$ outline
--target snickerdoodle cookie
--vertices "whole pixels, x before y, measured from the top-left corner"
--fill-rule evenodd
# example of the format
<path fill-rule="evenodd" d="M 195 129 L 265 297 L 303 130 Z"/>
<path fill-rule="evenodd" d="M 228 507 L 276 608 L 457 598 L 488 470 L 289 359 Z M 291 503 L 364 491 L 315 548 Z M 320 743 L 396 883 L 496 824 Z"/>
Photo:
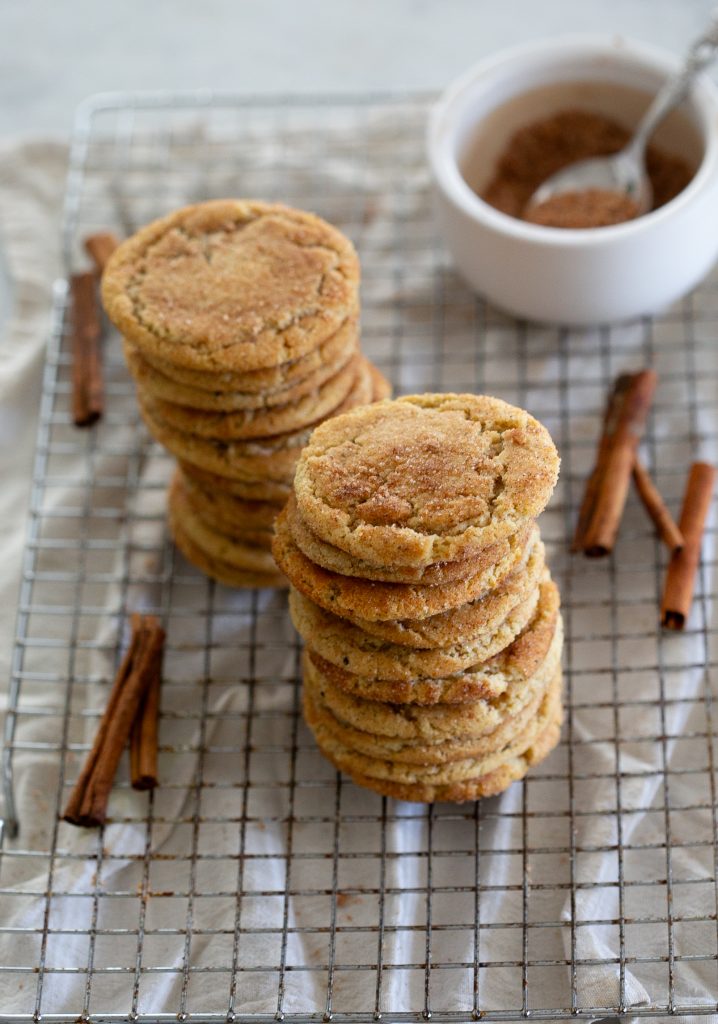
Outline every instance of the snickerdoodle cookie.
<path fill-rule="evenodd" d="M 361 355 L 356 355 L 333 376 L 305 394 L 285 404 L 254 408 L 245 408 L 232 411 L 217 411 L 194 408 L 158 397 L 155 393 L 147 392 L 152 407 L 156 416 L 171 428 L 202 438 L 225 441 L 265 438 L 298 430 L 318 421 L 341 406 L 355 387 L 362 370 L 368 375 L 366 360 Z"/>
<path fill-rule="evenodd" d="M 173 511 L 175 521 L 180 523 L 183 533 L 198 547 L 214 560 L 230 565 L 239 570 L 270 574 L 277 571 L 270 553 L 271 530 L 248 530 L 239 522 L 232 533 L 224 533 L 210 525 L 198 515 L 189 498 L 181 475 L 176 475 L 171 484 L 169 494 L 169 506 Z"/>
<path fill-rule="evenodd" d="M 531 766 L 546 757 L 559 741 L 562 716 L 561 694 L 562 690 L 561 674 L 558 672 L 536 712 L 525 727 L 496 752 L 486 755 L 470 756 L 446 762 L 408 763 L 385 757 L 372 757 L 348 745 L 332 726 L 330 716 L 323 715 L 309 690 L 304 691 L 304 716 L 316 739 L 320 749 L 337 768 L 345 772 L 359 784 L 385 795 L 418 802 L 450 801 L 459 802 L 495 795 L 525 775 Z"/>
<path fill-rule="evenodd" d="M 381 678 L 353 673 L 322 658 L 309 646 L 310 658 L 325 677 L 338 689 L 361 698 L 395 704 L 460 704 L 503 694 L 509 686 L 528 681 L 553 649 L 557 662 L 560 658 L 563 644 L 563 628 L 559 610 L 559 595 L 554 583 L 548 579 L 543 582 L 534 614 L 522 632 L 506 647 L 484 662 L 474 663 L 465 668 L 438 678 L 417 675 L 411 678 Z"/>
<path fill-rule="evenodd" d="M 296 467 L 295 490 L 298 509 L 307 526 L 323 540 L 361 560 L 383 566 L 419 566 L 465 558 L 517 532 L 544 509 L 556 482 L 560 460 L 547 430 L 527 412 L 493 397 L 470 395 L 432 394 L 407 397 L 357 410 L 316 428 Z"/>
<path fill-rule="evenodd" d="M 303 356 L 323 342 L 356 312 L 359 265 L 353 246 L 341 232 L 314 215 L 277 204 L 239 200 L 217 200 L 183 208 L 141 229 L 116 250 L 103 273 L 102 292 L 106 312 L 121 333 L 139 348 L 175 365 L 203 371 L 248 371 L 277 365 Z"/>
<path fill-rule="evenodd" d="M 242 500 L 275 503 L 280 510 L 291 492 L 291 485 L 282 478 L 278 479 L 259 478 L 252 475 L 230 478 L 207 470 L 179 458 L 178 463 L 186 479 L 194 480 L 201 488 L 220 491 L 228 496 Z"/>
<path fill-rule="evenodd" d="M 399 722 L 390 714 L 374 713 L 387 706 L 373 702 L 365 702 L 369 707 L 347 709 L 341 701 L 332 701 L 338 694 L 329 694 L 311 668 L 304 678 L 319 718 L 331 734 L 349 748 L 369 757 L 390 760 L 398 764 L 413 765 L 445 764 L 467 758 L 477 758 L 500 752 L 530 725 L 550 689 L 561 677 L 561 667 L 554 666 L 550 674 L 543 671 L 517 694 L 510 711 L 477 702 L 469 707 L 477 715 L 464 717 L 457 713 L 457 706 L 449 707 L 450 715 L 437 715 L 433 724 L 428 721 L 434 711 L 445 711 L 442 707 L 422 713 L 416 724 L 427 731 L 415 731 L 414 735 L 400 735 L 387 732 Z M 344 713 L 348 710 L 366 722 L 368 728 L 347 720 Z M 433 725 L 437 726 L 436 732 L 430 732 Z"/>
<path fill-rule="evenodd" d="M 424 650 L 387 642 L 324 610 L 294 589 L 290 595 L 290 613 L 296 629 L 311 649 L 328 662 L 351 673 L 369 679 L 412 681 L 418 678 L 442 678 L 487 660 L 510 644 L 528 623 L 535 609 L 539 596 L 537 587 L 524 601 L 514 607 L 494 629 L 443 647 Z"/>
<path fill-rule="evenodd" d="M 537 588 L 545 566 L 544 546 L 535 530 L 534 540 L 529 542 L 517 567 L 496 586 L 484 594 L 455 608 L 424 618 L 410 618 L 382 621 L 371 621 L 357 616 L 347 619 L 365 633 L 392 643 L 419 649 L 441 648 L 460 643 L 467 637 L 475 637 L 483 633 L 490 633 L 509 616 L 516 606 L 527 601 Z"/>
<path fill-rule="evenodd" d="M 255 395 L 257 400 L 283 392 L 290 388 L 318 378 L 323 375 L 330 376 L 354 354 L 359 342 L 358 315 L 349 318 L 325 341 L 302 357 L 260 369 L 243 372 L 239 371 L 209 371 L 195 370 L 176 365 L 160 358 L 146 349 L 142 351 L 141 357 L 145 364 L 155 370 L 161 377 L 193 392 L 202 391 L 218 399 L 224 394 L 242 393 Z M 125 338 L 125 345 L 139 355 L 139 351 L 133 343 Z"/>
<path fill-rule="evenodd" d="M 266 437 L 230 440 L 210 439 L 185 430 L 180 430 L 165 420 L 158 405 L 141 392 L 138 396 L 141 413 L 152 435 L 178 459 L 221 477 L 261 483 L 266 481 L 290 485 L 301 449 L 311 435 L 311 426 Z M 363 359 L 359 365 L 353 387 L 336 412 L 347 410 L 359 404 L 371 401 L 377 385 L 385 386 L 384 377 L 379 381 L 375 370 Z"/>
<path fill-rule="evenodd" d="M 435 563 L 424 568 L 405 566 L 396 567 L 378 566 L 355 558 L 338 548 L 320 539 L 307 525 L 299 513 L 293 493 L 288 502 L 286 512 L 288 525 L 294 541 L 307 558 L 326 569 L 347 576 L 385 582 L 433 585 L 449 582 L 461 576 L 473 575 L 495 561 L 496 545 L 483 549 L 471 558 Z"/>
<path fill-rule="evenodd" d="M 242 569 L 223 561 L 204 549 L 186 532 L 181 517 L 171 502 L 168 506 L 168 520 L 171 535 L 176 545 L 188 561 L 212 578 L 230 587 L 286 587 L 286 580 L 276 569 L 271 572 L 263 572 L 250 569 Z"/>
<path fill-rule="evenodd" d="M 157 399 L 185 407 L 214 413 L 233 412 L 240 410 L 258 410 L 286 405 L 313 393 L 346 366 L 358 351 L 358 337 L 338 355 L 324 363 L 312 374 L 280 388 L 263 391 L 243 390 L 242 379 L 237 376 L 234 390 L 202 388 L 182 383 L 153 366 L 140 352 L 125 339 L 124 346 L 125 359 L 138 387 Z"/>
<path fill-rule="evenodd" d="M 223 489 L 204 487 L 197 479 L 187 475 L 178 468 L 175 474 L 182 477 L 181 483 L 188 503 L 197 515 L 213 528 L 228 534 L 235 533 L 239 527 L 244 531 L 253 531 L 267 534 L 271 532 L 274 520 L 281 508 L 281 504 L 268 501 L 246 500 L 236 496 Z"/>
<path fill-rule="evenodd" d="M 278 566 L 290 580 L 293 586 L 316 604 L 342 617 L 383 621 L 410 618 L 426 618 L 457 607 L 475 599 L 495 587 L 522 562 L 527 544 L 534 542 L 533 524 L 496 545 L 496 561 L 472 575 L 435 586 L 416 584 L 388 583 L 346 576 L 324 569 L 307 558 L 292 539 L 285 510 L 276 519 L 273 552 Z"/>

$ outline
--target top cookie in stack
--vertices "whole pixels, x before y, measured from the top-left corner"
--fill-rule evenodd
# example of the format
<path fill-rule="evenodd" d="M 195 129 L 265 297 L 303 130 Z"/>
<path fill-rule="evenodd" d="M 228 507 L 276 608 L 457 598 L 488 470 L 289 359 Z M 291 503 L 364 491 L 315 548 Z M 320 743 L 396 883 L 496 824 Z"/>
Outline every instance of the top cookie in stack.
<path fill-rule="evenodd" d="M 360 354 L 358 327 L 359 264 L 353 246 L 342 233 L 314 215 L 275 204 L 226 200 L 186 207 L 144 228 L 118 248 L 103 274 L 103 299 L 108 315 L 124 335 L 126 359 L 136 381 L 142 415 L 154 436 L 181 461 L 170 494 L 170 523 L 178 545 L 190 560 L 217 578 L 234 585 L 275 585 L 282 582 L 269 554 L 272 520 L 289 492 L 296 461 L 311 427 L 326 417 L 388 394 L 386 381 Z"/>
<path fill-rule="evenodd" d="M 546 569 L 536 518 L 546 505 L 557 479 L 559 458 L 547 430 L 527 413 L 498 399 L 469 395 L 420 395 L 360 408 L 317 427 L 298 463 L 293 497 L 277 520 L 273 554 L 291 582 L 290 607 L 295 624 L 305 641 L 304 714 L 324 754 L 359 782 L 382 793 L 420 801 L 469 799 L 497 793 L 556 745 L 561 719 L 561 627 L 558 593 Z"/>

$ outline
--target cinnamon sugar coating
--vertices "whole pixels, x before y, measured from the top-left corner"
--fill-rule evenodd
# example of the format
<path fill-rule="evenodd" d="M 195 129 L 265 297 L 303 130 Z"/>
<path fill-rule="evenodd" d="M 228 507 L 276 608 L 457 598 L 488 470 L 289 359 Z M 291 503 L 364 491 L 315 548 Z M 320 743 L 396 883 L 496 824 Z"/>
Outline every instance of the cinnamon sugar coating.
<path fill-rule="evenodd" d="M 306 524 L 322 539 L 356 558 L 382 566 L 422 566 L 469 557 L 516 532 L 543 510 L 557 481 L 559 458 L 548 431 L 527 412 L 495 398 L 474 395 L 428 394 L 406 397 L 360 409 L 322 424 L 315 430 L 298 463 L 294 486 L 298 508 Z"/>
<path fill-rule="evenodd" d="M 523 730 L 500 752 L 484 757 L 470 757 L 444 764 L 404 764 L 391 759 L 371 757 L 347 746 L 331 727 L 331 723 L 316 706 L 309 691 L 305 689 L 303 707 L 305 719 L 312 730 L 323 754 L 339 769 L 347 773 L 356 783 L 385 795 L 416 802 L 453 801 L 475 800 L 498 794 L 526 774 L 530 767 L 544 759 L 558 743 L 563 715 L 561 701 L 562 679 L 558 673 L 535 716 Z"/>
<path fill-rule="evenodd" d="M 481 197 L 496 209 L 518 218 L 523 216 L 533 193 L 549 177 L 567 166 L 580 160 L 617 153 L 627 145 L 632 133 L 621 124 L 599 113 L 589 110 L 571 108 L 559 111 L 522 127 L 513 135 L 499 159 L 493 176 Z M 653 209 L 660 207 L 676 196 L 689 182 L 694 172 L 684 159 L 652 145 L 648 147 L 646 165 L 653 192 Z"/>
<path fill-rule="evenodd" d="M 526 683 L 537 672 L 551 649 L 559 660 L 563 641 L 563 631 L 560 617 L 558 589 L 548 577 L 542 584 L 537 605 L 529 623 L 520 634 L 501 651 L 489 659 L 440 678 L 425 677 L 380 679 L 354 673 L 329 662 L 310 649 L 310 657 L 325 678 L 338 689 L 363 699 L 400 705 L 469 704 L 478 700 L 499 697 L 510 686 L 519 686 Z"/>
<path fill-rule="evenodd" d="M 499 546 L 496 562 L 473 575 L 435 586 L 416 584 L 390 583 L 349 577 L 323 569 L 305 556 L 293 540 L 287 522 L 286 509 L 275 519 L 275 532 L 272 549 L 276 563 L 297 589 L 315 603 L 341 617 L 350 619 L 359 618 L 379 621 L 426 618 L 457 607 L 488 593 L 523 563 L 527 546 L 534 543 L 535 537 L 533 524 L 509 538 Z"/>
<path fill-rule="evenodd" d="M 342 233 L 316 216 L 276 204 L 235 200 L 219 200 L 183 208 L 141 229 L 116 250 L 105 269 L 102 282 L 103 301 L 109 318 L 132 343 L 164 360 L 190 369 L 248 371 L 272 366 L 304 356 L 326 339 L 355 311 L 359 269 L 356 252 Z"/>
<path fill-rule="evenodd" d="M 197 409 L 160 398 L 148 391 L 155 412 L 164 423 L 173 428 L 197 437 L 225 441 L 266 438 L 300 429 L 330 414 L 345 401 L 354 387 L 365 359 L 358 353 L 333 376 L 294 401 L 269 407 L 247 408 L 231 411 L 213 411 Z"/>
<path fill-rule="evenodd" d="M 342 346 L 337 345 L 335 353 L 328 353 L 320 367 L 307 376 L 282 388 L 260 391 L 242 390 L 242 384 L 247 375 L 236 375 L 234 391 L 223 388 L 211 390 L 182 383 L 153 366 L 138 349 L 125 339 L 124 344 L 125 359 L 138 387 L 157 399 L 192 409 L 221 413 L 242 410 L 258 410 L 286 405 L 314 392 L 343 368 L 358 351 L 358 336 L 355 331 L 353 337 L 350 333 Z M 225 375 L 216 375 L 217 380 L 224 380 Z"/>
<path fill-rule="evenodd" d="M 205 392 L 213 398 L 239 391 L 247 395 L 251 394 L 262 400 L 263 396 L 279 393 L 311 379 L 324 372 L 326 368 L 343 365 L 357 347 L 359 338 L 358 315 L 356 311 L 343 322 L 335 333 L 305 355 L 276 365 L 248 371 L 222 370 L 195 370 L 177 365 L 162 359 L 146 348 L 141 352 L 141 358 L 162 377 L 184 388 Z M 125 346 L 137 351 L 136 347 L 125 338 Z"/>
<path fill-rule="evenodd" d="M 321 567 L 345 576 L 384 582 L 403 583 L 414 583 L 431 586 L 450 582 L 461 577 L 471 576 L 494 563 L 497 558 L 496 545 L 484 548 L 474 557 L 451 561 L 434 563 L 424 568 L 408 566 L 388 567 L 380 566 L 355 558 L 338 548 L 321 540 L 305 523 L 297 509 L 296 499 L 292 493 L 286 507 L 287 521 L 294 541 L 306 557 Z"/>

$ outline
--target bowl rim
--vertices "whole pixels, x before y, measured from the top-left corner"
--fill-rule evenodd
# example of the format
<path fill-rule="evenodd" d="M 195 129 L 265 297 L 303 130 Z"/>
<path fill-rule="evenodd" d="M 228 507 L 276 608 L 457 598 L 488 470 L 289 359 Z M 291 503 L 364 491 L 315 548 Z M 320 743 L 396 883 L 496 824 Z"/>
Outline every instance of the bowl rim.
<path fill-rule="evenodd" d="M 703 73 L 697 80 L 689 97 L 699 118 L 704 147 L 701 162 L 687 186 L 670 201 L 657 209 L 632 220 L 599 228 L 560 228 L 533 224 L 497 210 L 476 194 L 463 177 L 447 139 L 447 127 L 451 130 L 461 112 L 465 110 L 469 92 L 480 79 L 490 80 L 508 65 L 519 65 L 527 58 L 554 55 L 557 67 L 563 58 L 579 55 L 610 56 L 627 65 L 640 66 L 668 75 L 680 68 L 680 59 L 669 51 L 622 36 L 587 33 L 570 33 L 520 44 L 500 51 L 478 62 L 449 84 L 430 111 L 426 136 L 427 153 L 434 181 L 446 197 L 467 217 L 504 235 L 535 245 L 554 247 L 600 247 L 649 229 L 680 212 L 712 179 L 718 156 L 718 87 Z"/>

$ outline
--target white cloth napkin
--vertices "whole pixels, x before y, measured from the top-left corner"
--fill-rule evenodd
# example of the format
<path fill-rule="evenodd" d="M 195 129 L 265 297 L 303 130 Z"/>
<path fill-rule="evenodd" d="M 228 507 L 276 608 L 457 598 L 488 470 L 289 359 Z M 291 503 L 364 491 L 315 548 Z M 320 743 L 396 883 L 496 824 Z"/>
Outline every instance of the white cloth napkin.
<path fill-rule="evenodd" d="M 0 198 L 2 253 L 11 288 L 12 304 L 0 341 L 0 469 L 3 485 L 0 489 L 0 563 L 4 567 L 0 579 L 0 680 L 8 680 L 12 637 L 15 624 L 21 555 L 24 539 L 45 344 L 49 330 L 52 281 L 60 275 L 59 222 L 66 172 L 67 146 L 48 142 L 30 142 L 19 145 L 0 142 Z"/>

